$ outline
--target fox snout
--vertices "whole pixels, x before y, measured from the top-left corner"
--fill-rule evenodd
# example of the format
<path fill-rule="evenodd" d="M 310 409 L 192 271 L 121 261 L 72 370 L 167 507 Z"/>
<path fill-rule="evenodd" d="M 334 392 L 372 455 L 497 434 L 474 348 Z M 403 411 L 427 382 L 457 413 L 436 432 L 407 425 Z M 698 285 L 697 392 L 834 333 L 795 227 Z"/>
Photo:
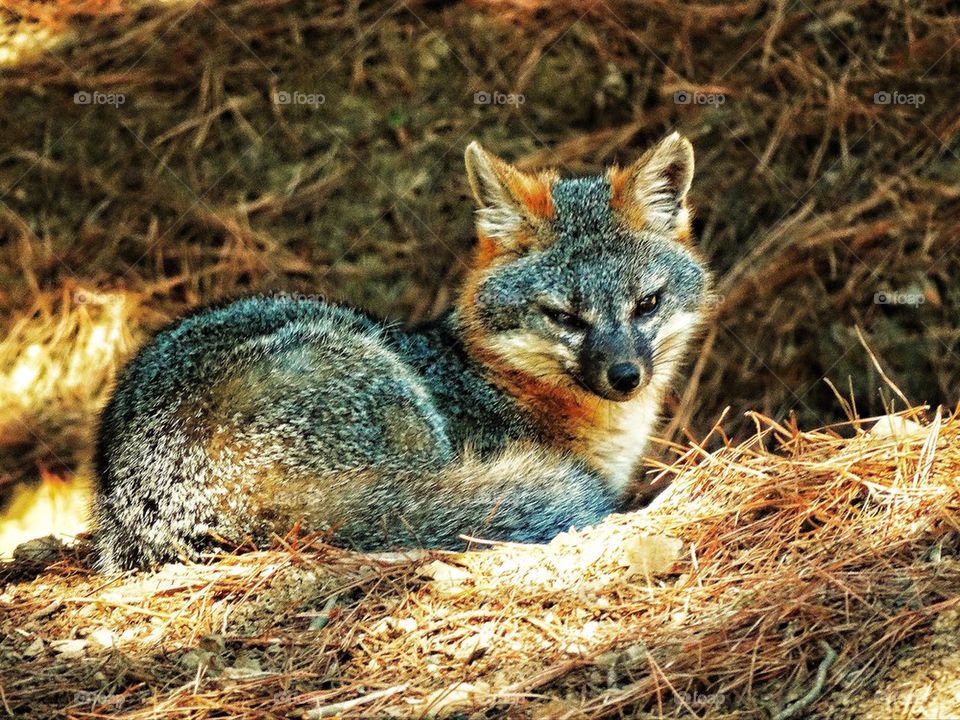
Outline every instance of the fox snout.
<path fill-rule="evenodd" d="M 587 388 L 596 395 L 612 401 L 626 401 L 634 397 L 649 384 L 652 374 L 652 359 L 639 352 L 633 347 L 618 333 L 612 337 L 598 338 L 589 338 L 581 358 L 582 379 Z"/>
<path fill-rule="evenodd" d="M 607 379 L 612 389 L 620 393 L 630 393 L 639 387 L 643 377 L 641 368 L 637 363 L 629 362 L 619 362 L 609 367 L 607 371 Z"/>

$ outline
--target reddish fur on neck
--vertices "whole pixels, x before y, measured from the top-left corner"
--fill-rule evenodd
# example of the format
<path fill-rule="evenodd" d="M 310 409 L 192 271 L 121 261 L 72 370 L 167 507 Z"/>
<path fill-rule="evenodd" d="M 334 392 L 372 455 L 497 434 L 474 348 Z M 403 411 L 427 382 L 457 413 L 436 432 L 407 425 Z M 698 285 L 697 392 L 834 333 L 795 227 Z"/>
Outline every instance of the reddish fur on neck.
<path fill-rule="evenodd" d="M 482 365 L 491 381 L 512 398 L 540 425 L 546 437 L 563 447 L 571 447 L 571 442 L 581 435 L 584 428 L 596 422 L 596 403 L 591 403 L 585 395 L 573 388 L 566 388 L 540 379 L 512 366 L 500 356 L 485 346 L 480 332 L 468 328 L 464 339 L 470 355 Z"/>

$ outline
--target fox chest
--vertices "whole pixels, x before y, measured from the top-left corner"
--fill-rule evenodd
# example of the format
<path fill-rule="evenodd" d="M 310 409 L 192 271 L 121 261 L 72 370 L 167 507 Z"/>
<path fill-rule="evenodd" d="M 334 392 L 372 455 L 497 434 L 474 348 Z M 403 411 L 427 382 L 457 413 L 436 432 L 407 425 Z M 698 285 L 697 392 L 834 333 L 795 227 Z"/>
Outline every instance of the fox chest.
<path fill-rule="evenodd" d="M 619 493 L 623 491 L 632 478 L 633 472 L 640 463 L 648 447 L 649 439 L 657 421 L 657 404 L 642 397 L 628 403 L 610 403 L 599 412 L 594 423 L 581 427 L 576 434 L 575 449 L 588 463 L 606 476 L 612 489 Z"/>

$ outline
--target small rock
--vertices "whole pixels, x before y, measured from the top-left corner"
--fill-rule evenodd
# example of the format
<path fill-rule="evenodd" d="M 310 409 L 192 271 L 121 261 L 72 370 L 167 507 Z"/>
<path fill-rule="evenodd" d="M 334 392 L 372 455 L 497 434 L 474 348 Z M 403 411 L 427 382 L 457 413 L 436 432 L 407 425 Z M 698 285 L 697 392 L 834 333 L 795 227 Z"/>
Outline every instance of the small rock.
<path fill-rule="evenodd" d="M 194 649 L 184 654 L 179 661 L 182 666 L 191 671 L 195 670 L 202 665 L 209 665 L 214 654 L 206 650 L 200 649 Z"/>
<path fill-rule="evenodd" d="M 924 430 L 923 426 L 913 421 L 897 415 L 886 415 L 879 418 L 872 428 L 870 429 L 869 434 L 880 437 L 891 437 L 899 439 L 903 437 L 921 432 Z"/>
<path fill-rule="evenodd" d="M 630 663 L 634 663 L 646 657 L 646 650 L 644 645 L 640 644 L 634 644 L 625 649 L 624 654 L 626 658 Z"/>
<path fill-rule="evenodd" d="M 473 577 L 469 571 L 440 561 L 434 561 L 420 568 L 419 574 L 433 580 L 430 584 L 439 594 L 448 597 L 452 597 L 463 594 L 466 590 L 462 584 Z"/>
<path fill-rule="evenodd" d="M 33 658 L 39 655 L 43 652 L 45 646 L 43 641 L 39 636 L 21 653 L 28 658 Z"/>
<path fill-rule="evenodd" d="M 59 539 L 52 535 L 33 539 L 19 545 L 13 551 L 14 560 L 20 562 L 51 562 L 57 560 L 65 546 Z"/>
<path fill-rule="evenodd" d="M 609 668 L 616 665 L 619 657 L 618 653 L 614 651 L 609 651 L 599 655 L 594 659 L 594 663 L 601 668 Z"/>
<path fill-rule="evenodd" d="M 624 543 L 623 550 L 627 566 L 627 576 L 641 575 L 647 578 L 654 575 L 668 572 L 677 560 L 684 545 L 682 540 L 665 536 L 658 536 L 636 535 Z"/>
<path fill-rule="evenodd" d="M 233 667 L 239 669 L 258 673 L 262 671 L 262 670 L 259 660 L 255 657 L 247 653 L 240 653 L 233 664 Z"/>
<path fill-rule="evenodd" d="M 471 573 L 465 569 L 437 560 L 423 566 L 418 570 L 418 574 L 432 579 L 439 582 L 459 582 L 472 578 Z"/>
<path fill-rule="evenodd" d="M 202 637 L 199 642 L 200 649 L 216 654 L 224 651 L 226 646 L 225 641 L 223 636 L 218 634 L 209 634 Z"/>
<path fill-rule="evenodd" d="M 52 649 L 63 657 L 76 657 L 83 654 L 87 646 L 87 641 L 84 639 L 74 639 L 72 640 L 57 640 L 50 643 Z"/>
<path fill-rule="evenodd" d="M 103 648 L 110 648 L 114 646 L 115 642 L 115 638 L 112 632 L 105 628 L 100 628 L 90 632 L 88 636 L 89 640 Z"/>
<path fill-rule="evenodd" d="M 417 629 L 417 621 L 413 618 L 403 618 L 397 621 L 397 628 L 404 632 L 412 632 Z"/>

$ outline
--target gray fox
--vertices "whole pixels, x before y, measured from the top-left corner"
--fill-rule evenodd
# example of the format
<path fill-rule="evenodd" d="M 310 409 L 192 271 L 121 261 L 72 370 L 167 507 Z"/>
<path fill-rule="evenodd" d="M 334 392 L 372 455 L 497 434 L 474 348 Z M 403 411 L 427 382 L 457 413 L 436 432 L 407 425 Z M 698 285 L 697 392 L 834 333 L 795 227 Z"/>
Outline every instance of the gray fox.
<path fill-rule="evenodd" d="M 352 309 L 320 301 L 258 296 L 198 312 L 161 331 L 123 370 L 102 416 L 96 451 L 95 538 L 99 569 L 111 572 L 196 556 L 220 544 L 264 543 L 298 525 L 308 532 L 326 532 L 332 542 L 365 551 L 393 547 L 459 548 L 464 534 L 515 542 L 545 542 L 570 527 L 592 524 L 618 508 L 618 501 L 644 451 L 663 396 L 692 335 L 703 321 L 709 275 L 691 242 L 687 194 L 694 170 L 691 144 L 675 132 L 630 165 L 595 177 L 562 179 L 554 172 L 525 173 L 471 142 L 465 156 L 469 183 L 478 203 L 476 255 L 454 308 L 433 323 L 409 330 L 386 324 Z"/>

